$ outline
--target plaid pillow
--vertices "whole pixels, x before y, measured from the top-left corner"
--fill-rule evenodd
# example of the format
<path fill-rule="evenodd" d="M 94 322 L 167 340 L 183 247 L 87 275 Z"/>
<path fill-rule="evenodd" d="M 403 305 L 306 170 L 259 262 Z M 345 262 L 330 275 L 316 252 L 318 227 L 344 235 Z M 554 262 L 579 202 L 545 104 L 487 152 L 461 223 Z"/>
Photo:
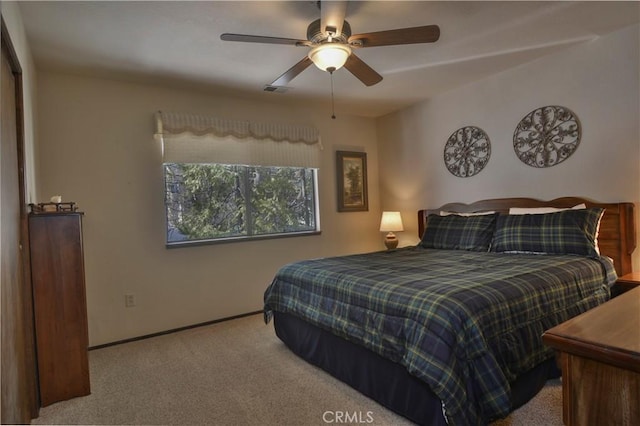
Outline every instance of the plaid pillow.
<path fill-rule="evenodd" d="M 481 251 L 488 251 L 493 235 L 496 222 L 497 214 L 492 214 L 472 216 L 449 215 L 443 216 L 433 214 L 428 216 L 425 231 L 420 244 L 425 248 Z"/>
<path fill-rule="evenodd" d="M 596 238 L 600 220 L 604 212 L 603 208 L 589 208 L 580 210 L 567 210 L 555 213 L 541 214 L 507 215 L 500 215 L 497 220 L 495 233 L 492 244 L 492 251 L 499 252 L 521 252 L 555 254 L 572 254 L 593 257 L 599 256 L 596 246 Z"/>

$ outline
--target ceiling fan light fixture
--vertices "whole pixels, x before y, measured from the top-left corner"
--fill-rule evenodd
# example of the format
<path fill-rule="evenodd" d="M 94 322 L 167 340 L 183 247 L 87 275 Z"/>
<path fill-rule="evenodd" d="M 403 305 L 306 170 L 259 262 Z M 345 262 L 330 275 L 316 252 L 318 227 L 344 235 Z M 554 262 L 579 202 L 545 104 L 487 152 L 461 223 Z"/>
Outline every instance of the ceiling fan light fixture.
<path fill-rule="evenodd" d="M 315 47 L 309 52 L 308 56 L 320 70 L 332 72 L 341 68 L 346 62 L 351 53 L 351 49 L 348 45 L 339 43 L 326 43 Z M 329 71 L 330 67 L 334 70 Z"/>

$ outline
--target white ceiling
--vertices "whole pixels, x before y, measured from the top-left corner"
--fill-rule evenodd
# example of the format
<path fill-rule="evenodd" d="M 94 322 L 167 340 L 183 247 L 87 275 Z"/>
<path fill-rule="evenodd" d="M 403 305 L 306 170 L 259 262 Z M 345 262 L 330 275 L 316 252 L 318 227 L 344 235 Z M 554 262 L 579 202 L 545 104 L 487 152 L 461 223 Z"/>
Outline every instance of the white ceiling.
<path fill-rule="evenodd" d="M 312 101 L 330 105 L 330 75 L 312 66 L 290 82 L 285 93 L 264 93 L 264 87 L 305 56 L 309 48 L 293 46 L 220 41 L 220 35 L 225 32 L 305 39 L 308 24 L 320 16 L 316 1 L 227 1 L 195 2 L 175 1 L 28 2 L 19 5 L 37 67 L 175 85 L 282 102 Z M 357 55 L 385 78 L 376 85 L 367 88 L 344 68 L 334 73 L 336 111 L 365 116 L 380 116 L 456 87 L 555 52 L 588 42 L 613 31 L 640 22 L 640 2 L 592 2 L 378 1 L 350 1 L 346 16 L 354 34 L 400 28 L 436 24 L 441 28 L 440 40 L 431 44 L 376 47 L 357 50 Z"/>

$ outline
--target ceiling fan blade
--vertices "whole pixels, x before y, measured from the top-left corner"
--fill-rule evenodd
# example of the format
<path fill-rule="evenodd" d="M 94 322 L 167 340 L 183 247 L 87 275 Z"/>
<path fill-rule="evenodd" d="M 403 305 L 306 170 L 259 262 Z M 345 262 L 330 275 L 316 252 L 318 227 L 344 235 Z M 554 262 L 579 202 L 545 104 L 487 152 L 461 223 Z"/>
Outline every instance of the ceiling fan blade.
<path fill-rule="evenodd" d="M 303 40 L 295 39 L 276 37 L 262 36 L 239 34 L 225 33 L 220 36 L 221 40 L 226 41 L 250 42 L 255 43 L 279 44 L 299 46 L 304 46 L 309 45 L 309 40 Z"/>
<path fill-rule="evenodd" d="M 353 53 L 348 57 L 344 67 L 348 70 L 356 77 L 361 81 L 367 86 L 371 86 L 377 84 L 384 78 L 370 67 Z"/>
<path fill-rule="evenodd" d="M 306 55 L 302 60 L 297 63 L 292 67 L 271 83 L 271 86 L 285 86 L 298 75 L 307 68 L 313 63 Z"/>
<path fill-rule="evenodd" d="M 354 35 L 349 38 L 349 43 L 359 40 L 363 47 L 370 47 L 409 44 L 434 42 L 438 40 L 440 35 L 440 29 L 436 24 L 426 26 L 407 28 L 368 33 L 358 34 Z"/>
<path fill-rule="evenodd" d="M 335 34 L 331 35 L 341 35 L 343 24 L 345 19 L 347 6 L 347 1 L 320 1 L 321 21 L 321 31 L 324 35 L 328 35 L 327 27 L 334 28 Z"/>

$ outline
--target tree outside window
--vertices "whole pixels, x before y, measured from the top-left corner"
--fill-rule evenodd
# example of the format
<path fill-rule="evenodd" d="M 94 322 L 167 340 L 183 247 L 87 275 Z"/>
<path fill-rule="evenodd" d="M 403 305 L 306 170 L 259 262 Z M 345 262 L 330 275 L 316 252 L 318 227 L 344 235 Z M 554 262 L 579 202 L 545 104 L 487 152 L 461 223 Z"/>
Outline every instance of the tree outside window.
<path fill-rule="evenodd" d="M 317 230 L 316 205 L 316 170 L 309 168 L 252 166 L 217 164 L 164 163 L 165 185 L 165 199 L 167 222 L 167 243 L 194 241 L 221 240 L 232 238 L 302 233 Z"/>

